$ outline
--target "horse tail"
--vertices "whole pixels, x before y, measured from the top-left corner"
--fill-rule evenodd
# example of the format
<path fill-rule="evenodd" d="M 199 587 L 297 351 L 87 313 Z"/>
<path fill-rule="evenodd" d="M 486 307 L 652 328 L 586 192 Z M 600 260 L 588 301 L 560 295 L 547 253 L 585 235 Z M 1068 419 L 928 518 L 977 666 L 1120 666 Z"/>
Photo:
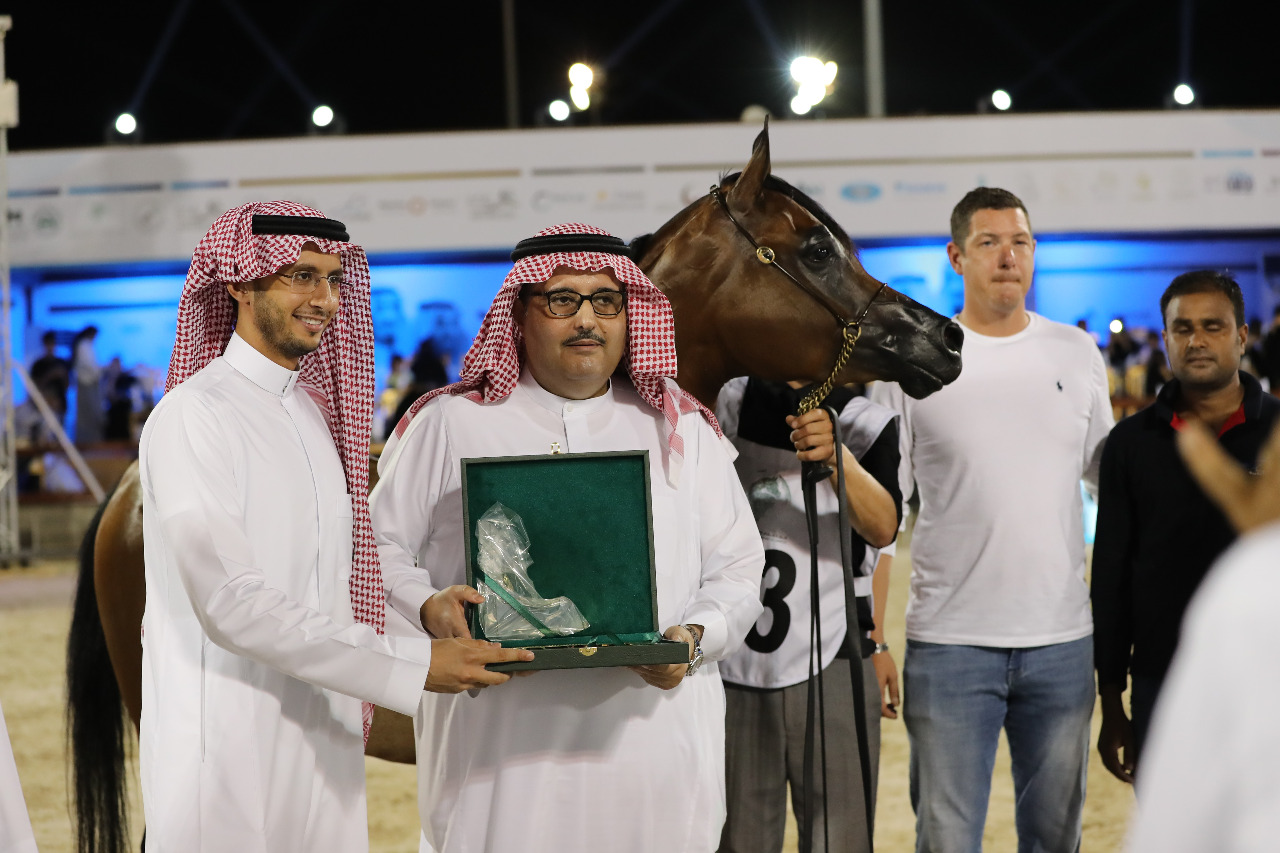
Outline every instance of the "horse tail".
<path fill-rule="evenodd" d="M 106 507 L 111 498 L 110 493 L 99 507 L 86 532 L 79 551 L 79 573 L 67 650 L 66 668 L 67 690 L 67 734 L 71 747 L 74 794 L 77 823 L 76 840 L 78 853 L 125 853 L 128 843 L 127 783 L 125 769 L 126 736 L 124 706 L 108 652 L 94 585 L 94 543 Z"/>

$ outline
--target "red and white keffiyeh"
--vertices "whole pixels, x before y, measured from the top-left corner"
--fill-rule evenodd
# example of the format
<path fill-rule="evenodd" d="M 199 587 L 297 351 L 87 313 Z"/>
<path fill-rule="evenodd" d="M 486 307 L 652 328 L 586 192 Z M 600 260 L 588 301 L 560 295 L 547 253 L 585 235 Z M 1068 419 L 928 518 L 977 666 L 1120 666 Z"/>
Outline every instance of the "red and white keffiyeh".
<path fill-rule="evenodd" d="M 324 331 L 317 349 L 301 358 L 299 382 L 317 391 L 327 407 L 330 429 L 345 471 L 348 490 L 353 499 L 354 548 L 350 593 L 354 618 L 382 633 L 385 621 L 385 595 L 368 503 L 369 455 L 374 405 L 374 341 L 370 302 L 370 273 L 364 250 L 355 244 L 299 234 L 253 234 L 252 225 L 254 215 L 269 215 L 325 218 L 316 210 L 290 201 L 250 203 L 231 209 L 217 219 L 195 249 L 178 310 L 177 333 L 166 386 L 170 391 L 222 354 L 232 334 L 237 309 L 224 285 L 257 280 L 297 261 L 304 244 L 313 243 L 322 252 L 340 256 L 343 280 L 339 312 Z M 365 737 L 372 719 L 372 704 L 364 704 Z"/>
<path fill-rule="evenodd" d="M 673 485 L 678 484 L 684 456 L 684 441 L 678 430 L 679 413 L 700 411 L 719 436 L 722 431 L 713 413 L 675 383 L 677 361 L 672 310 L 668 299 L 627 256 L 603 252 L 579 251 L 531 255 L 518 261 L 503 282 L 465 359 L 458 382 L 435 390 L 416 400 L 398 424 L 383 453 L 388 459 L 412 419 L 428 401 L 442 394 L 462 395 L 478 402 L 494 402 L 512 393 L 522 369 L 522 332 L 514 321 L 512 307 L 523 285 L 546 282 L 560 267 L 582 272 L 598 272 L 608 269 L 625 288 L 628 343 L 623 363 L 639 396 L 664 415 L 667 444 L 668 479 Z M 541 230 L 535 237 L 578 234 L 612 236 L 598 227 L 570 222 Z"/>

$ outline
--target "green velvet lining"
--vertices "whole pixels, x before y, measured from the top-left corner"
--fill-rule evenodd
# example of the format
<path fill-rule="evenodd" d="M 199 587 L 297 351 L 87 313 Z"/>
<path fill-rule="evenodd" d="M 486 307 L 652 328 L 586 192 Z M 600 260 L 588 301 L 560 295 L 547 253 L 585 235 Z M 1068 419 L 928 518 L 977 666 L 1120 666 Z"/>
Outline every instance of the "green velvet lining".
<path fill-rule="evenodd" d="M 478 549 L 474 523 L 495 503 L 502 503 L 521 517 L 531 542 L 530 578 L 544 598 L 568 596 L 591 625 L 580 634 L 508 642 L 503 645 L 529 647 L 576 644 L 587 645 L 611 644 L 611 637 L 623 643 L 650 643 L 658 641 L 653 562 L 648 451 L 463 459 L 462 469 L 468 584 L 482 576 L 476 564 Z M 473 636 L 483 637 L 474 610 L 470 620 Z"/>
<path fill-rule="evenodd" d="M 663 636 L 656 631 L 631 634 L 615 634 L 593 635 L 586 633 L 573 635 L 501 641 L 502 647 L 534 648 L 539 647 L 574 646 L 606 646 L 652 644 L 662 642 Z"/>

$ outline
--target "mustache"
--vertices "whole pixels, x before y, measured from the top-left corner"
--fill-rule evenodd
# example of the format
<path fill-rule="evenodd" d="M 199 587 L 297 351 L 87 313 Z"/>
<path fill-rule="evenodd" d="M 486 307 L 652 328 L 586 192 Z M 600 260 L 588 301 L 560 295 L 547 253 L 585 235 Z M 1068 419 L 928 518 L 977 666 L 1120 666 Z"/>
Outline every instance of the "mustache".
<path fill-rule="evenodd" d="M 602 336 L 597 333 L 590 330 L 582 330 L 577 334 L 570 338 L 562 342 L 562 346 L 569 346 L 581 341 L 591 341 L 602 346 L 606 345 L 606 342 Z"/>

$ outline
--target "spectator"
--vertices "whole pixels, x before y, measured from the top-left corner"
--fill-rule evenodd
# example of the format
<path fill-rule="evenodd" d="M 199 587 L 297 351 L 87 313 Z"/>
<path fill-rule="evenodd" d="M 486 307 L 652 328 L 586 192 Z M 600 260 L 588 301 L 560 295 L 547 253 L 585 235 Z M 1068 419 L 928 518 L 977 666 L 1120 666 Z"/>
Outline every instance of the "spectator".
<path fill-rule="evenodd" d="M 1094 694 L 1090 613 L 1086 586 L 1080 478 L 1093 481 L 1101 445 L 1113 424 L 1104 361 L 1087 332 L 1030 313 L 1024 305 L 1033 276 L 1035 243 L 1025 205 L 1005 189 L 979 188 L 964 197 L 952 213 L 948 260 L 964 282 L 964 305 L 957 318 L 965 329 L 964 370 L 955 382 L 923 400 L 906 399 L 897 385 L 884 385 L 892 407 L 902 413 L 903 494 L 918 482 L 921 506 L 914 536 L 904 675 L 904 718 L 911 744 L 911 799 L 917 814 L 917 850 L 977 851 L 981 846 L 995 754 L 1001 728 L 1007 733 L 1012 762 L 1020 850 L 1069 851 L 1078 850 Z"/>
<path fill-rule="evenodd" d="M 1162 386 L 1170 380 L 1173 375 L 1169 368 L 1167 359 L 1163 350 L 1161 334 L 1155 331 L 1149 331 L 1147 337 L 1144 390 L 1144 396 L 1148 398 L 1155 397 Z"/>
<path fill-rule="evenodd" d="M 1275 594 L 1280 590 L 1280 428 L 1275 429 L 1260 457 L 1267 461 L 1256 477 L 1230 458 L 1208 428 L 1194 422 L 1178 434 L 1179 451 L 1199 484 L 1243 536 L 1214 566 L 1189 608 L 1182 630 L 1183 636 L 1165 687 L 1166 700 L 1157 708 L 1139 787 L 1139 807 L 1131 829 L 1128 849 L 1133 853 L 1258 853 L 1273 850 L 1280 835 L 1280 778 L 1274 770 L 1280 751 L 1280 730 L 1275 723 L 1275 707 L 1280 698 L 1280 672 L 1274 665 L 1273 652 L 1280 640 L 1280 623 L 1275 618 Z"/>
<path fill-rule="evenodd" d="M 70 383 L 70 364 L 56 353 L 57 336 L 55 332 L 50 330 L 42 335 L 43 354 L 32 365 L 29 374 L 33 384 L 45 399 L 57 417 L 59 424 L 63 424 L 67 408 L 67 395 Z"/>
<path fill-rule="evenodd" d="M 1280 306 L 1276 306 L 1271 325 L 1261 344 L 1263 374 L 1268 381 L 1270 392 L 1274 395 L 1280 396 Z"/>
<path fill-rule="evenodd" d="M 1235 538 L 1229 523 L 1194 481 L 1176 453 L 1176 434 L 1191 417 L 1209 426 L 1232 459 L 1252 470 L 1271 427 L 1280 417 L 1280 401 L 1265 394 L 1257 380 L 1240 368 L 1247 335 L 1242 294 L 1236 282 L 1222 274 L 1202 269 L 1177 276 L 1162 295 L 1161 306 L 1173 376 L 1152 405 L 1121 422 L 1111 433 L 1102 457 L 1099 490 L 1099 514 L 1092 566 L 1095 660 L 1102 703 L 1102 729 L 1097 746 L 1104 765 L 1116 777 L 1132 783 L 1155 703 L 1176 646 L 1183 613 L 1210 566 Z M 1131 718 L 1124 713 L 1121 696 L 1130 689 Z"/>
<path fill-rule="evenodd" d="M 420 344 L 411 362 L 411 372 L 412 380 L 405 389 L 387 430 L 388 436 L 400 421 L 411 405 L 422 396 L 427 393 L 448 384 L 448 376 L 443 362 L 431 338 L 426 338 Z"/>
<path fill-rule="evenodd" d="M 103 374 L 94 350 L 94 344 L 98 331 L 96 326 L 90 325 L 77 334 L 73 342 L 73 369 L 76 381 L 77 400 L 75 434 L 75 443 L 83 445 L 103 441 L 104 413 L 100 383 Z"/>

